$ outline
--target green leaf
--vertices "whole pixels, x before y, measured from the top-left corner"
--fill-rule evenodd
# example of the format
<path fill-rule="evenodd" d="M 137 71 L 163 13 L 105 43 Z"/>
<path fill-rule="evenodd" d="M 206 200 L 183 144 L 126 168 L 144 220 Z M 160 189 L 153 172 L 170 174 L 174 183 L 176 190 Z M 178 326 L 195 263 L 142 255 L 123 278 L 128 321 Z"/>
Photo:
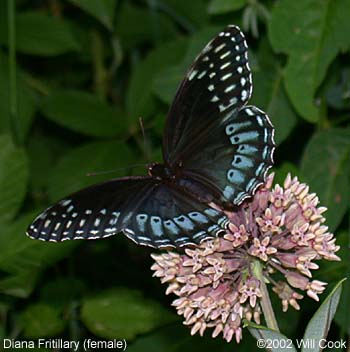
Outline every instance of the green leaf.
<path fill-rule="evenodd" d="M 36 108 L 36 103 L 34 95 L 32 91 L 25 82 L 24 75 L 18 65 L 17 67 L 17 75 L 16 79 L 17 91 L 17 107 L 18 113 L 16 117 L 16 124 L 18 129 L 19 141 L 23 143 L 31 126 L 34 116 Z M 9 73 L 8 58 L 0 53 L 0 127 L 0 133 L 11 133 L 11 124 L 9 100 Z"/>
<path fill-rule="evenodd" d="M 127 1 L 118 12 L 116 29 L 115 33 L 119 37 L 122 44 L 122 47 L 128 50 L 133 48 L 145 42 L 150 42 L 155 44 L 166 41 L 175 36 L 176 30 L 170 19 L 161 13 L 150 8 L 148 9 L 131 5 Z"/>
<path fill-rule="evenodd" d="M 182 39 L 174 42 L 167 43 L 158 47 L 149 54 L 146 59 L 135 67 L 131 75 L 129 87 L 127 94 L 127 108 L 131 119 L 136 122 L 140 116 L 145 117 L 149 116 L 154 108 L 154 101 L 152 98 L 152 83 L 156 76 L 165 68 L 179 62 L 183 58 L 186 48 L 186 41 Z"/>
<path fill-rule="evenodd" d="M 56 307 L 63 307 L 71 303 L 75 300 L 79 300 L 86 289 L 85 285 L 82 280 L 74 277 L 63 277 L 56 279 L 54 279 L 45 284 L 41 289 L 40 296 L 40 300 L 50 304 Z"/>
<path fill-rule="evenodd" d="M 146 333 L 156 328 L 177 320 L 176 315 L 163 308 L 158 302 L 149 299 L 145 299 L 139 291 L 126 289 L 115 289 L 98 294 L 96 297 L 86 299 L 83 303 L 81 315 L 81 319 L 88 329 L 96 335 L 102 337 L 109 339 L 118 338 L 124 338 L 128 340 L 134 339 L 136 335 Z"/>
<path fill-rule="evenodd" d="M 94 95 L 83 91 L 69 90 L 63 91 L 56 91 L 49 96 L 43 99 L 41 109 L 44 115 L 55 122 L 74 131 L 88 135 L 98 137 L 114 136 L 119 134 L 126 133 L 127 129 L 127 120 L 124 113 L 116 107 L 111 106 L 104 102 Z"/>
<path fill-rule="evenodd" d="M 110 30 L 114 29 L 113 28 L 113 22 L 115 10 L 117 4 L 117 0 L 105 0 L 101 1 L 89 0 L 68 0 L 72 3 L 96 18 Z"/>
<path fill-rule="evenodd" d="M 330 326 L 335 314 L 338 305 L 342 290 L 342 283 L 346 280 L 344 279 L 337 284 L 318 309 L 308 324 L 303 337 L 303 341 L 314 341 L 315 343 L 314 349 L 310 346 L 302 348 L 302 351 L 313 352 L 311 351 L 317 352 L 321 350 L 319 344 L 322 339 L 326 339 Z"/>
<path fill-rule="evenodd" d="M 176 90 L 179 85 L 184 78 L 186 71 L 186 69 L 183 64 L 173 66 L 165 69 L 156 76 L 153 82 L 152 88 L 154 93 L 164 102 L 170 105 L 175 96 Z"/>
<path fill-rule="evenodd" d="M 69 25 L 65 20 L 49 16 L 39 12 L 29 12 L 18 13 L 16 17 L 16 49 L 25 54 L 44 56 L 53 56 L 65 53 L 70 51 L 79 49 L 79 44 L 73 36 Z M 7 21 L 0 23 L 0 44 L 7 44 L 8 37 L 7 28 Z"/>
<path fill-rule="evenodd" d="M 66 154 L 70 147 L 65 141 L 57 136 L 47 133 L 46 129 L 35 129 L 32 133 L 27 146 L 27 151 L 29 159 L 30 176 L 29 183 L 30 196 L 39 204 L 44 201 L 46 201 L 46 191 L 52 168 L 60 157 L 64 154 Z"/>
<path fill-rule="evenodd" d="M 297 117 L 286 95 L 283 83 L 283 72 L 266 42 L 261 45 L 258 54 L 258 63 L 253 73 L 253 80 L 254 84 L 253 95 L 250 103 L 260 108 L 266 112 L 270 118 L 275 128 L 275 139 L 277 146 L 286 139 L 296 125 Z"/>
<path fill-rule="evenodd" d="M 208 17 L 206 9 L 206 2 L 202 0 L 181 1 L 175 0 L 166 0 L 158 3 L 159 8 L 173 18 L 180 24 L 189 31 L 193 31 L 196 27 L 200 27 L 206 24 L 208 20 Z"/>
<path fill-rule="evenodd" d="M 286 350 L 290 351 L 295 352 L 297 351 L 295 347 L 292 343 L 291 340 L 284 335 L 277 331 L 272 330 L 267 328 L 263 326 L 259 326 L 250 322 L 249 321 L 248 326 L 249 331 L 257 341 L 257 346 L 262 349 L 265 349 L 269 351 L 278 352 L 285 352 Z"/>
<path fill-rule="evenodd" d="M 350 109 L 350 67 L 345 67 L 340 73 L 340 77 L 334 77 L 334 81 L 332 85 L 330 85 L 326 91 L 327 103 L 333 108 L 341 110 L 342 109 Z"/>
<path fill-rule="evenodd" d="M 21 317 L 21 321 L 23 325 L 24 329 L 24 336 L 27 338 L 36 338 L 51 337 L 56 335 L 60 333 L 64 330 L 65 326 L 65 322 L 60 317 L 56 309 L 49 305 L 40 303 L 30 305 L 22 312 Z"/>
<path fill-rule="evenodd" d="M 172 66 L 169 64 L 155 75 L 152 86 L 154 92 L 161 100 L 170 105 L 170 104 L 174 98 L 175 94 L 177 88 L 185 77 L 186 72 L 198 54 L 213 36 L 217 34 L 220 29 L 217 27 L 205 27 L 205 28 L 197 32 L 191 37 L 185 54 L 181 63 L 175 62 Z"/>
<path fill-rule="evenodd" d="M 277 2 L 272 14 L 269 24 L 269 35 L 271 43 L 275 50 L 288 55 L 288 61 L 285 71 L 285 82 L 287 91 L 298 113 L 311 123 L 317 121 L 319 112 L 314 100 L 315 94 L 323 80 L 330 64 L 339 52 L 350 47 L 350 38 L 348 34 L 348 14 L 350 10 L 350 0 L 340 0 L 336 1 L 330 0 L 321 1 L 315 0 L 296 1 L 292 0 Z"/>
<path fill-rule="evenodd" d="M 39 275 L 38 271 L 32 272 L 26 270 L 26 271 L 19 272 L 8 275 L 0 279 L 0 293 L 20 298 L 27 298 L 33 291 Z"/>
<path fill-rule="evenodd" d="M 325 214 L 327 221 L 327 225 L 334 231 L 341 221 L 349 206 L 349 176 L 350 136 L 350 129 L 333 128 L 316 134 L 309 141 L 304 151 L 301 163 L 301 169 L 306 181 L 310 186 L 311 191 L 316 193 L 319 196 L 321 204 L 326 206 L 328 210 Z"/>
<path fill-rule="evenodd" d="M 211 1 L 208 7 L 208 12 L 211 14 L 223 14 L 241 9 L 242 8 L 247 4 L 247 0 L 211 0 Z"/>
<path fill-rule="evenodd" d="M 109 171 L 112 169 L 125 168 L 124 173 L 127 173 L 128 166 L 136 159 L 126 144 L 122 142 L 112 141 L 105 142 L 95 142 L 84 145 L 74 149 L 68 153 L 61 159 L 53 170 L 49 182 L 48 191 L 50 200 L 55 201 L 71 193 L 89 185 L 104 181 L 111 178 L 111 175 L 86 176 L 88 173 Z"/>
<path fill-rule="evenodd" d="M 270 76 L 270 80 L 268 82 L 271 84 L 269 93 L 268 102 L 266 106 L 266 112 L 271 119 L 272 123 L 275 128 L 275 141 L 277 145 L 281 144 L 290 134 L 294 128 L 297 121 L 297 117 L 285 93 L 281 78 L 281 71 L 275 73 L 273 77 Z M 261 85 L 257 85 L 255 92 L 261 89 Z M 267 73 L 266 75 L 262 74 L 265 79 L 269 79 Z"/>
<path fill-rule="evenodd" d="M 11 223 L 2 225 L 0 233 L 0 266 L 0 270 L 6 274 L 1 277 L 0 282 L 0 292 L 19 297 L 28 297 L 34 287 L 39 274 L 48 267 L 68 254 L 74 248 L 79 244 L 77 242 L 55 243 L 44 243 L 40 241 L 33 240 L 26 236 L 25 232 L 28 226 L 33 220 L 36 213 L 30 213 Z"/>
<path fill-rule="evenodd" d="M 0 209 L 0 223 L 11 219 L 14 217 L 21 206 L 25 196 L 28 178 L 28 161 L 24 150 L 14 146 L 10 137 L 6 135 L 0 135 L 0 192 L 1 196 Z"/>

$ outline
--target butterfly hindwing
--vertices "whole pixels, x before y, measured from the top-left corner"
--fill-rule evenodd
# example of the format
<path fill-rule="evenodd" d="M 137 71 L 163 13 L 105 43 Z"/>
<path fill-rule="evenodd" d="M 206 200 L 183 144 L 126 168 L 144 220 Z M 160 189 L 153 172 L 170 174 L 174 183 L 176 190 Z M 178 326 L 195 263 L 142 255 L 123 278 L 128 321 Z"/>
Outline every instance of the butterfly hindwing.
<path fill-rule="evenodd" d="M 67 197 L 49 208 L 36 218 L 27 230 L 27 234 L 32 238 L 48 241 L 58 242 L 73 239 L 95 239 L 107 237 L 123 231 L 129 238 L 139 244 L 160 248 L 165 247 L 178 247 L 189 244 L 200 243 L 203 239 L 214 237 L 221 228 L 218 223 L 222 224 L 227 220 L 224 215 L 204 204 L 198 202 L 194 197 L 187 195 L 164 183 L 148 177 L 141 177 L 137 178 L 126 178 L 114 180 L 86 188 Z"/>
<path fill-rule="evenodd" d="M 265 181 L 266 174 L 273 164 L 274 142 L 273 138 L 274 130 L 266 114 L 254 106 L 246 106 L 237 112 L 231 113 L 217 126 L 210 131 L 209 138 L 211 142 L 203 145 L 200 153 L 194 153 L 184 161 L 183 170 L 183 176 L 186 180 L 190 180 L 189 187 L 200 187 L 212 193 L 211 200 L 223 205 L 227 204 L 240 205 L 244 199 L 254 194 L 256 188 Z"/>
<path fill-rule="evenodd" d="M 198 202 L 198 199 L 182 192 L 175 186 L 163 183 L 160 183 L 153 191 L 151 196 L 144 200 L 134 213 L 138 215 L 131 217 L 127 227 L 133 230 L 126 235 L 138 243 L 146 245 L 151 245 L 159 248 L 172 246 L 179 247 L 190 244 L 197 244 L 205 239 L 214 237 L 222 228 L 227 220 L 226 216 L 220 212 L 209 207 L 207 204 Z"/>

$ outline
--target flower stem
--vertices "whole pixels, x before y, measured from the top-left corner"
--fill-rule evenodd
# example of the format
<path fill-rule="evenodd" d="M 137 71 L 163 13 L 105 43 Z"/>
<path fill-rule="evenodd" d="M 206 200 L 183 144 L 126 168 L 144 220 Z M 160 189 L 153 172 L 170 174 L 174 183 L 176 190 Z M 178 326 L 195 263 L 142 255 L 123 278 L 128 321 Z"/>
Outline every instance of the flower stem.
<path fill-rule="evenodd" d="M 279 331 L 279 329 L 271 303 L 268 290 L 264 279 L 261 262 L 257 260 L 253 264 L 253 272 L 255 277 L 260 281 L 261 285 L 260 287 L 262 295 L 260 302 L 260 303 L 263 313 L 267 326 L 268 327 L 274 330 Z"/>

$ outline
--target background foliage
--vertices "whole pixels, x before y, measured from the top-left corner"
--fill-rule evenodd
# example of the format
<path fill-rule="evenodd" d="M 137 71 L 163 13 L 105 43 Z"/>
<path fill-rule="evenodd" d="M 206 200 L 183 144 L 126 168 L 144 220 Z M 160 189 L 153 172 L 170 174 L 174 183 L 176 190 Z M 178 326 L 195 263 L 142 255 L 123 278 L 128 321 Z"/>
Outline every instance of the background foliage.
<path fill-rule="evenodd" d="M 221 351 L 255 349 L 255 341 L 246 333 L 240 346 L 232 346 L 218 339 L 192 337 L 169 306 L 171 298 L 164 296 L 164 287 L 151 277 L 149 249 L 138 247 L 120 235 L 106 240 L 57 244 L 36 242 L 25 237 L 25 229 L 35 215 L 52 202 L 79 188 L 111 177 L 143 173 L 146 161 L 159 159 L 162 130 L 167 110 L 178 85 L 191 62 L 207 41 L 229 23 L 240 25 L 247 37 L 254 84 L 253 103 L 269 114 L 276 128 L 276 180 L 281 181 L 289 171 L 306 181 L 329 209 L 327 215 L 328 224 L 343 247 L 341 263 L 330 263 L 320 269 L 315 278 L 333 283 L 349 274 L 349 236 L 350 64 L 350 21 L 350 0 L 286 0 L 280 1 L 238 0 L 118 0 L 17 0 L 14 21 L 9 1 L 0 1 L 0 331 L 0 336 L 20 339 L 45 337 L 84 338 L 127 338 L 129 351 Z M 280 302 L 274 301 L 278 319 L 284 335 L 296 338 L 318 306 L 306 297 L 299 312 L 281 313 Z M 349 330 L 349 285 L 346 290 L 330 334 L 333 339 L 345 337 Z M 85 176 L 90 172 L 112 170 L 119 170 L 113 175 Z M 11 47 L 17 51 L 17 73 L 13 69 Z M 146 135 L 144 139 L 139 124 L 140 115 L 144 120 Z M 16 32 L 15 48 L 12 35 Z"/>

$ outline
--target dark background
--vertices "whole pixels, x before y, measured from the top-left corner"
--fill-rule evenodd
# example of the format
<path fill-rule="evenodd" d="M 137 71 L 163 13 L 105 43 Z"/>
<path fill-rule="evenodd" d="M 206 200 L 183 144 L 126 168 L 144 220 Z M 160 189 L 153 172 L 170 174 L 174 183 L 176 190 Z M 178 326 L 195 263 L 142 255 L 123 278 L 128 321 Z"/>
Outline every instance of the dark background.
<path fill-rule="evenodd" d="M 144 173 L 147 161 L 159 160 L 163 126 L 167 110 L 177 87 L 194 58 L 209 40 L 228 24 L 238 24 L 246 35 L 254 84 L 252 103 L 268 113 L 276 127 L 275 180 L 280 183 L 288 172 L 299 176 L 329 209 L 326 214 L 327 224 L 336 235 L 343 261 L 323 263 L 313 278 L 329 282 L 329 287 L 349 273 L 349 235 L 350 63 L 350 41 L 350 0 L 325 1 L 313 0 L 256 1 L 252 0 L 139 0 L 44 0 L 1 0 L 0 8 L 0 337 L 18 339 L 52 337 L 79 340 L 88 337 L 95 339 L 126 338 L 129 351 L 236 351 L 256 348 L 253 338 L 245 331 L 241 345 L 228 344 L 219 337 L 213 340 L 208 332 L 204 338 L 191 336 L 170 304 L 175 297 L 165 297 L 165 288 L 152 276 L 150 250 L 133 244 L 122 235 L 99 241 L 80 241 L 58 244 L 36 242 L 26 237 L 24 231 L 35 215 L 51 203 L 73 191 L 108 178 Z M 299 337 L 318 305 L 307 297 L 301 303 L 301 310 L 282 313 L 280 302 L 272 295 L 274 307 L 282 332 L 290 338 Z M 332 340 L 344 337 L 349 329 L 350 294 L 347 287 L 331 330 Z M 113 174 L 86 177 L 86 173 L 116 170 Z M 139 116 L 144 120 L 145 138 L 139 126 Z M 15 68 L 14 49 L 18 58 Z"/>

